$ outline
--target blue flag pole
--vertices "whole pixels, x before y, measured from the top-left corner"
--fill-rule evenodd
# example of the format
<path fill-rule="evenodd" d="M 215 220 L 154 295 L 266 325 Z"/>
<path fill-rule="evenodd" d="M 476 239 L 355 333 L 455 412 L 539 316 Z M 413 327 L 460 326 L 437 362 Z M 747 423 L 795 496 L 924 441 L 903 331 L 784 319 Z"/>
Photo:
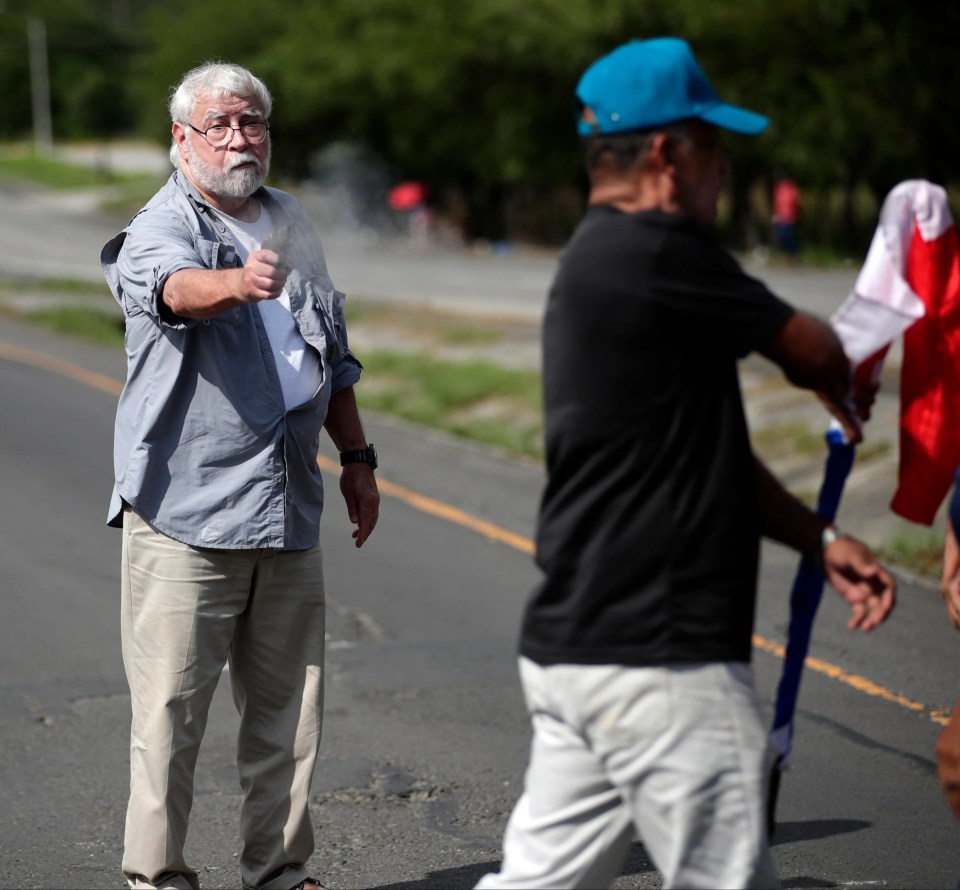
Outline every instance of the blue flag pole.
<path fill-rule="evenodd" d="M 815 561 L 808 556 L 802 556 L 795 578 L 790 599 L 791 614 L 784 665 L 776 700 L 771 739 L 777 755 L 771 776 L 768 804 L 768 829 L 771 836 L 775 825 L 775 811 L 781 772 L 787 767 L 793 739 L 793 723 L 803 666 L 808 652 L 814 619 L 821 599 L 825 581 L 823 573 Z M 824 476 L 818 499 L 817 514 L 831 522 L 836 516 L 843 489 L 854 459 L 855 446 L 849 443 L 838 426 L 832 425 L 825 434 L 828 448 Z"/>

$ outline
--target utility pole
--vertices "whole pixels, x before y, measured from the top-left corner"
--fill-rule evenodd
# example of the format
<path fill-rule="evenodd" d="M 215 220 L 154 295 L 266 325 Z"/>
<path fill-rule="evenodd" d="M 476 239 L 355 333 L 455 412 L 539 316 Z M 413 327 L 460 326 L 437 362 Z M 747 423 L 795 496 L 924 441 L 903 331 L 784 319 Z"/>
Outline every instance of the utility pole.
<path fill-rule="evenodd" d="M 45 156 L 52 154 L 53 144 L 51 111 L 50 104 L 46 30 L 44 20 L 31 15 L 27 20 L 28 39 L 35 149 L 38 154 Z"/>

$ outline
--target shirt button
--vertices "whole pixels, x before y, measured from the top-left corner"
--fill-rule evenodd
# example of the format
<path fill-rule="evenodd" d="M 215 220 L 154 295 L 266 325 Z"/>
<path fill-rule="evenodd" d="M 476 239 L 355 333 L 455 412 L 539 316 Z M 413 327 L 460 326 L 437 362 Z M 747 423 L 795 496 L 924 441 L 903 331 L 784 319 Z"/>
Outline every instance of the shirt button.
<path fill-rule="evenodd" d="M 269 348 L 267 347 L 261 347 L 261 353 L 266 356 L 269 352 Z"/>

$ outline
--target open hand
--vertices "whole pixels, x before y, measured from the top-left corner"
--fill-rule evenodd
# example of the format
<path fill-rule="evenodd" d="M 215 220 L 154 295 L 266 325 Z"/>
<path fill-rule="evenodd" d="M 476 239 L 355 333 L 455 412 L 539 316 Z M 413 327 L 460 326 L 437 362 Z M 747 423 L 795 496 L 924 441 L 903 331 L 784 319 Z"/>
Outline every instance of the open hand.
<path fill-rule="evenodd" d="M 890 574 L 878 561 L 870 549 L 861 541 L 844 534 L 828 545 L 823 552 L 823 567 L 826 578 L 851 607 L 851 617 L 847 628 L 869 631 L 883 623 L 893 610 L 896 597 L 896 582 Z"/>

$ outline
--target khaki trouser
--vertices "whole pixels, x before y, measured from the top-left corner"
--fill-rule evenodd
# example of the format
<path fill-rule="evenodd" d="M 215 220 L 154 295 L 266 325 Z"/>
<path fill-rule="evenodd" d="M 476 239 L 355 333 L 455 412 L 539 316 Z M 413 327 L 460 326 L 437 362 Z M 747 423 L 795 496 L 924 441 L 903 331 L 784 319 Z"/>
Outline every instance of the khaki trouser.
<path fill-rule="evenodd" d="M 197 873 L 184 862 L 183 849 L 193 797 L 194 771 L 212 697 L 227 660 L 235 703 L 240 716 L 237 756 L 243 799 L 240 815 L 242 880 L 245 887 L 290 888 L 308 875 L 304 865 L 315 849 L 307 797 L 321 737 L 325 606 L 320 546 L 304 551 L 195 549 L 160 534 L 128 508 L 124 513 L 121 622 L 123 659 L 131 694 L 131 791 L 127 813 L 123 868 L 130 886 L 198 888 Z"/>

